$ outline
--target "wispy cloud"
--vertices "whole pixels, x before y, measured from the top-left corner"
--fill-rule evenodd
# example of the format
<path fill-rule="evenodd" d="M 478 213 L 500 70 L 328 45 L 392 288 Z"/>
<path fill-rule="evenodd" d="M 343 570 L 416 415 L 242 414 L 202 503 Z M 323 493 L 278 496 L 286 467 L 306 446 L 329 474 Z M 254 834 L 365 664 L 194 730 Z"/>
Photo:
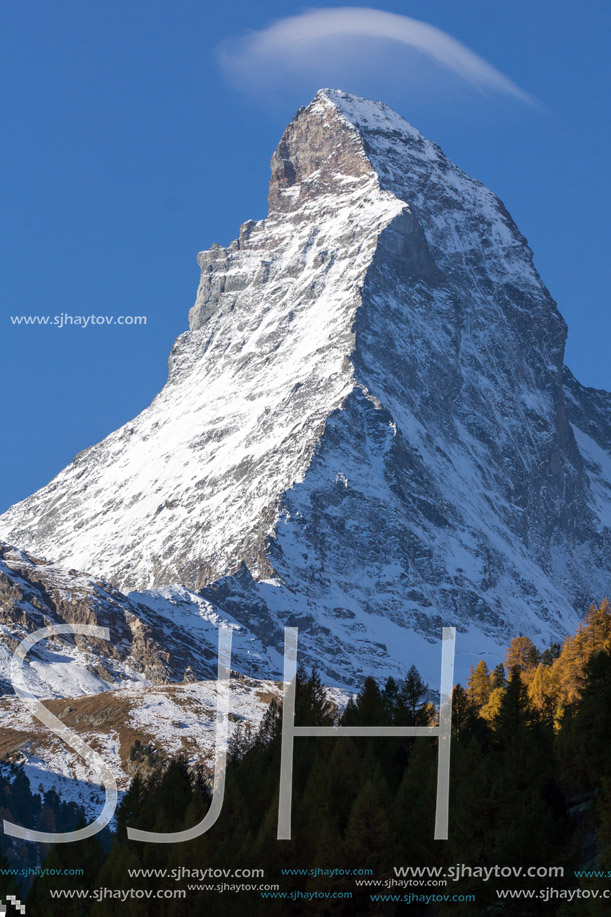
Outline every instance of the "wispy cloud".
<path fill-rule="evenodd" d="M 267 28 L 223 43 L 218 49 L 220 63 L 228 79 L 242 87 L 274 85 L 280 75 L 311 75 L 319 69 L 323 72 L 330 53 L 337 52 L 348 71 L 363 64 L 363 53 L 367 54 L 369 64 L 372 56 L 378 56 L 383 65 L 383 50 L 391 42 L 419 52 L 453 76 L 458 76 L 478 89 L 508 94 L 526 102 L 534 101 L 506 76 L 449 34 L 429 24 L 406 16 L 370 8 L 340 7 L 308 10 L 301 14 L 281 19 Z"/>

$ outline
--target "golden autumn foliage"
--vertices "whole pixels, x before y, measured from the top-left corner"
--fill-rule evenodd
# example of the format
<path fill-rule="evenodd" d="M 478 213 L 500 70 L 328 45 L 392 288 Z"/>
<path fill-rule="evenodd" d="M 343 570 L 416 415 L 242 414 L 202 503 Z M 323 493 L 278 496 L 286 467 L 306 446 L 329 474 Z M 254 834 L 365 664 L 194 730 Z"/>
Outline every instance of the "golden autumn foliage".
<path fill-rule="evenodd" d="M 505 670 L 508 678 L 516 669 L 527 689 L 530 702 L 545 720 L 558 725 L 567 706 L 578 701 L 583 690 L 586 666 L 593 656 L 600 651 L 611 651 L 611 602 L 606 598 L 598 606 L 592 605 L 574 635 L 568 636 L 559 650 L 540 653 L 528 637 L 518 636 L 511 641 L 505 657 Z M 489 673 L 486 663 L 481 661 L 471 672 L 468 682 L 467 693 L 482 717 L 491 723 L 495 719 L 507 686 L 495 685 L 495 673 Z"/>
<path fill-rule="evenodd" d="M 475 668 L 471 667 L 470 675 L 467 684 L 467 693 L 469 698 L 477 709 L 480 709 L 488 703 L 491 691 L 491 684 L 490 673 L 487 665 L 484 660 L 480 660 Z"/>
<path fill-rule="evenodd" d="M 480 714 L 487 722 L 492 723 L 496 720 L 500 710 L 503 697 L 507 688 L 503 687 L 496 687 L 491 692 L 487 704 L 480 709 Z"/>

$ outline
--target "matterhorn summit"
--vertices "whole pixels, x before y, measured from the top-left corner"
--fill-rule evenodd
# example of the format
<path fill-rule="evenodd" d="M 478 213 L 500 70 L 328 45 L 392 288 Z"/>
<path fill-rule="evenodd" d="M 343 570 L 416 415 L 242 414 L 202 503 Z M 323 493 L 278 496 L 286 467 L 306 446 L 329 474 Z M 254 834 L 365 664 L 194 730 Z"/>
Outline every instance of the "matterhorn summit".
<path fill-rule="evenodd" d="M 178 583 L 233 618 L 278 662 L 285 623 L 300 627 L 300 658 L 338 684 L 356 684 L 363 675 L 401 674 L 415 660 L 435 679 L 442 625 L 457 626 L 457 652 L 489 653 L 520 632 L 543 644 L 571 630 L 590 602 L 611 588 L 611 394 L 583 388 L 564 367 L 565 323 L 533 264 L 531 251 L 498 197 L 449 161 L 440 149 L 385 105 L 333 90 L 322 90 L 289 124 L 272 158 L 268 218 L 244 223 L 235 242 L 200 253 L 201 280 L 187 330 L 171 349 L 168 383 L 141 415 L 74 459 L 53 481 L 0 517 L 0 538 L 23 549 L 102 578 L 154 607 L 159 588 Z"/>

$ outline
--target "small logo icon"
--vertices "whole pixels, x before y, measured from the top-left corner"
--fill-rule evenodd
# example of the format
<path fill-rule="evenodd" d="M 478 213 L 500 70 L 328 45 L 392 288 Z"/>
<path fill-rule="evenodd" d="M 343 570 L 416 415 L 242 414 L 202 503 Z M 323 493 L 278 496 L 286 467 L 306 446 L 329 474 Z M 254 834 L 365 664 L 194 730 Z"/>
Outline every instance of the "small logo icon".
<path fill-rule="evenodd" d="M 20 914 L 25 916 L 26 912 L 26 908 L 17 897 L 8 894 L 6 905 L 0 897 L 0 917 L 6 917 L 6 915 Z"/>

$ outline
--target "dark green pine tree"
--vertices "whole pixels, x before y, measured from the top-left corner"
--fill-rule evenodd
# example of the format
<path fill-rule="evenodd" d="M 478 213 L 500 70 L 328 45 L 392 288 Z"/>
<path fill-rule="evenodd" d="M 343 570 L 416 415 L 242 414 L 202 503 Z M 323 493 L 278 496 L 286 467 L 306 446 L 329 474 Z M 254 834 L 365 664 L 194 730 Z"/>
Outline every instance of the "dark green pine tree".
<path fill-rule="evenodd" d="M 323 725 L 332 725 L 336 714 L 336 709 L 329 699 L 320 679 L 319 673 L 315 670 L 308 676 L 305 668 L 299 667 L 297 674 L 295 716 L 295 723 L 300 726 Z"/>
<path fill-rule="evenodd" d="M 504 664 L 500 662 L 492 671 L 490 676 L 491 690 L 499 688 L 506 688 L 507 681 Z"/>
<path fill-rule="evenodd" d="M 611 760 L 609 756 L 609 742 L 611 734 L 611 653 L 599 652 L 590 659 L 584 670 L 584 686 L 581 698 L 568 708 L 561 724 L 558 746 L 562 778 L 571 792 L 591 791 L 597 789 L 605 778 L 611 777 Z"/>
<path fill-rule="evenodd" d="M 454 686 L 452 698 L 452 724 L 453 738 L 459 740 L 467 735 L 472 735 L 477 728 L 478 721 L 481 722 L 477 714 L 476 708 L 471 698 L 465 689 L 460 684 Z"/>
<path fill-rule="evenodd" d="M 386 682 L 382 693 L 382 697 L 386 713 L 386 717 L 389 723 L 397 724 L 403 704 L 399 685 L 393 677 L 389 677 Z"/>
<path fill-rule="evenodd" d="M 498 713 L 493 724 L 494 735 L 497 743 L 506 746 L 511 743 L 518 729 L 522 727 L 528 727 L 536 718 L 536 714 L 529 701 L 527 688 L 522 680 L 519 667 L 515 667 L 511 670 L 506 690 L 503 695 Z"/>
<path fill-rule="evenodd" d="M 136 773 L 122 798 L 117 810 L 116 816 L 117 832 L 119 839 L 124 839 L 127 834 L 127 826 L 137 827 L 136 822 L 140 814 L 144 799 L 146 795 L 146 787 L 140 775 Z"/>
<path fill-rule="evenodd" d="M 351 726 L 351 725 L 374 726 L 387 724 L 387 711 L 383 695 L 375 679 L 367 676 L 355 701 L 351 701 L 346 707 L 341 718 L 342 725 Z"/>
<path fill-rule="evenodd" d="M 408 671 L 407 675 L 401 687 L 400 695 L 407 715 L 407 722 L 403 725 L 428 725 L 428 714 L 426 710 L 425 700 L 427 692 L 427 687 L 420 675 L 416 666 L 412 665 Z"/>

